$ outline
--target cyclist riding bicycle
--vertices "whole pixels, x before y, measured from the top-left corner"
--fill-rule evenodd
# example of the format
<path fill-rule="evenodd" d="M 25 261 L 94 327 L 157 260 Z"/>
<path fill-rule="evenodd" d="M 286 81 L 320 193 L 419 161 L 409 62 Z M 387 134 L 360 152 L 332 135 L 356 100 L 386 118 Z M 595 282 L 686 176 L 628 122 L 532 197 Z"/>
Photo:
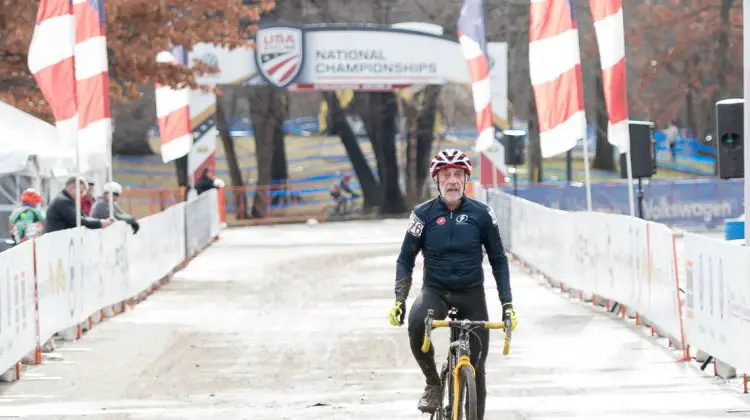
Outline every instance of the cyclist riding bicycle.
<path fill-rule="evenodd" d="M 345 214 L 347 211 L 347 205 L 350 200 L 354 200 L 360 196 L 352 191 L 350 184 L 351 176 L 346 174 L 340 182 L 333 185 L 330 194 L 336 203 L 335 214 Z M 350 194 L 349 198 L 345 197 L 342 191 L 344 191 Z"/>
<path fill-rule="evenodd" d="M 12 212 L 9 218 L 9 224 L 15 243 L 19 244 L 29 239 L 33 239 L 41 234 L 45 220 L 45 216 L 38 208 L 42 201 L 42 197 L 35 189 L 29 188 L 23 192 L 21 199 L 21 206 Z"/>
<path fill-rule="evenodd" d="M 517 318 L 513 308 L 508 263 L 493 210 L 485 204 L 465 196 L 465 187 L 471 175 L 472 165 L 468 157 L 457 149 L 448 149 L 439 152 L 430 162 L 430 174 L 437 187 L 439 196 L 416 206 L 411 215 L 397 262 L 395 288 L 396 303 L 390 312 L 390 323 L 395 326 L 403 325 L 407 299 L 412 283 L 412 274 L 416 257 L 421 250 L 424 260 L 423 287 L 413 304 L 408 319 L 408 332 L 411 350 L 426 379 L 426 387 L 418 406 L 419 411 L 433 413 L 440 407 L 440 379 L 434 358 L 433 347 L 425 354 L 421 350 L 425 326 L 424 321 L 429 309 L 434 310 L 434 319 L 445 319 L 451 307 L 456 307 L 459 318 L 475 321 L 488 321 L 488 312 L 485 298 L 482 247 L 486 249 L 496 283 L 503 311 L 503 321 L 510 319 L 512 331 L 517 326 Z M 489 330 L 479 329 L 471 340 L 471 362 L 475 369 L 477 392 L 477 419 L 483 419 L 486 395 L 485 362 L 489 349 Z"/>

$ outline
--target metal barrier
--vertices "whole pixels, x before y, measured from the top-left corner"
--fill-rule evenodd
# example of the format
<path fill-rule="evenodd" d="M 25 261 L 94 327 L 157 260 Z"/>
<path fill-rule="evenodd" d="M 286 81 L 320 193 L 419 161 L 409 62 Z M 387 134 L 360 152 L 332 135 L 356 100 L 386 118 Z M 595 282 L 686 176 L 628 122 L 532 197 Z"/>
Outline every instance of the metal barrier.
<path fill-rule="evenodd" d="M 136 217 L 141 218 L 158 213 L 173 205 L 184 201 L 184 194 L 180 188 L 153 188 L 155 189 L 125 187 L 119 201 L 119 203 L 123 210 Z"/>
<path fill-rule="evenodd" d="M 219 190 L 219 206 L 221 210 L 221 222 L 229 224 L 264 224 L 307 220 L 314 219 L 322 220 L 326 218 L 327 210 L 336 206 L 330 195 L 331 183 L 327 180 L 314 182 L 267 185 L 251 185 L 239 187 L 227 186 Z M 119 202 L 124 210 L 139 218 L 154 214 L 176 203 L 184 201 L 184 188 L 159 189 L 125 188 Z"/>

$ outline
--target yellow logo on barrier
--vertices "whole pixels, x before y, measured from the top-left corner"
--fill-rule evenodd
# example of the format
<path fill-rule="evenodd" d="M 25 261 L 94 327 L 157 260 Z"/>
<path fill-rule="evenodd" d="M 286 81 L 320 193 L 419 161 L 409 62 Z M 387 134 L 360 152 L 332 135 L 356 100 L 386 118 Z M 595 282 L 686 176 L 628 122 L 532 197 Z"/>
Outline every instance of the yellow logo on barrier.
<path fill-rule="evenodd" d="M 58 259 L 56 268 L 50 261 L 49 268 L 49 279 L 51 291 L 52 294 L 57 294 L 66 291 L 66 273 L 61 259 Z"/>

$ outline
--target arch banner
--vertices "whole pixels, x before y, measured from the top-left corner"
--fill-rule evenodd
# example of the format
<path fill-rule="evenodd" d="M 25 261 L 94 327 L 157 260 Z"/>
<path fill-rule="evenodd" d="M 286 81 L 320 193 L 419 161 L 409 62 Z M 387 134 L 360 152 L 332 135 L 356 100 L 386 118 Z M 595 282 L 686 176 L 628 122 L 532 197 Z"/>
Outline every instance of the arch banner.
<path fill-rule="evenodd" d="M 327 90 L 350 89 L 362 91 L 382 91 L 424 85 L 454 83 L 467 85 L 471 83 L 467 66 L 457 39 L 442 35 L 386 25 L 323 24 L 319 25 L 275 25 L 262 27 L 256 35 L 257 49 L 241 48 L 231 50 L 204 43 L 197 44 L 189 55 L 190 63 L 199 60 L 218 67 L 220 72 L 199 77 L 198 82 L 212 85 L 229 84 L 270 85 L 291 90 Z M 492 88 L 492 107 L 497 116 L 507 120 L 507 43 L 487 43 L 487 53 L 490 60 L 490 81 Z"/>

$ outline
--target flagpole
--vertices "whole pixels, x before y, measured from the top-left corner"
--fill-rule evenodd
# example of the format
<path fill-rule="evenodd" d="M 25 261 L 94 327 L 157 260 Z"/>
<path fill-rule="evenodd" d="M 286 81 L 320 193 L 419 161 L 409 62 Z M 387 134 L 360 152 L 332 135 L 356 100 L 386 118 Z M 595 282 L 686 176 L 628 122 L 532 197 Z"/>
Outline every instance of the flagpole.
<path fill-rule="evenodd" d="M 635 211 L 633 186 L 632 167 L 632 162 L 630 149 L 630 143 L 626 153 L 626 162 L 628 182 L 628 200 L 630 215 L 631 217 L 635 217 Z"/>
<path fill-rule="evenodd" d="M 75 147 L 76 149 L 76 169 L 75 173 L 76 179 L 75 186 L 76 184 L 76 195 L 75 199 L 76 207 L 76 227 L 81 227 L 81 215 L 82 211 L 81 200 L 81 173 L 80 150 L 80 139 L 78 135 L 78 126 L 76 121 Z"/>
<path fill-rule="evenodd" d="M 744 127 L 750 127 L 750 107 L 748 107 L 747 102 L 750 97 L 750 41 L 747 36 L 750 23 L 750 1 L 743 0 L 743 47 L 743 96 L 745 100 L 743 107 L 743 121 Z M 745 176 L 744 185 L 744 198 L 743 213 L 745 219 L 748 214 L 748 209 L 750 197 L 750 184 Z M 747 168 L 750 163 L 750 148 L 744 146 L 743 157 L 743 168 Z M 745 240 L 746 247 L 750 236 L 750 224 L 744 222 Z M 718 151 L 718 142 L 717 144 L 717 153 Z"/>
<path fill-rule="evenodd" d="M 583 141 L 584 168 L 584 177 L 586 197 L 586 205 L 587 211 L 591 212 L 592 210 L 591 182 L 590 177 L 589 158 L 588 141 L 587 136 L 584 136 Z"/>
<path fill-rule="evenodd" d="M 113 167 L 112 144 L 112 130 L 110 127 L 109 134 L 107 143 L 108 155 L 108 182 L 110 183 L 114 182 L 113 177 Z M 109 205 L 109 218 L 114 220 L 114 209 L 113 192 L 113 188 L 110 188 L 108 193 Z"/>

